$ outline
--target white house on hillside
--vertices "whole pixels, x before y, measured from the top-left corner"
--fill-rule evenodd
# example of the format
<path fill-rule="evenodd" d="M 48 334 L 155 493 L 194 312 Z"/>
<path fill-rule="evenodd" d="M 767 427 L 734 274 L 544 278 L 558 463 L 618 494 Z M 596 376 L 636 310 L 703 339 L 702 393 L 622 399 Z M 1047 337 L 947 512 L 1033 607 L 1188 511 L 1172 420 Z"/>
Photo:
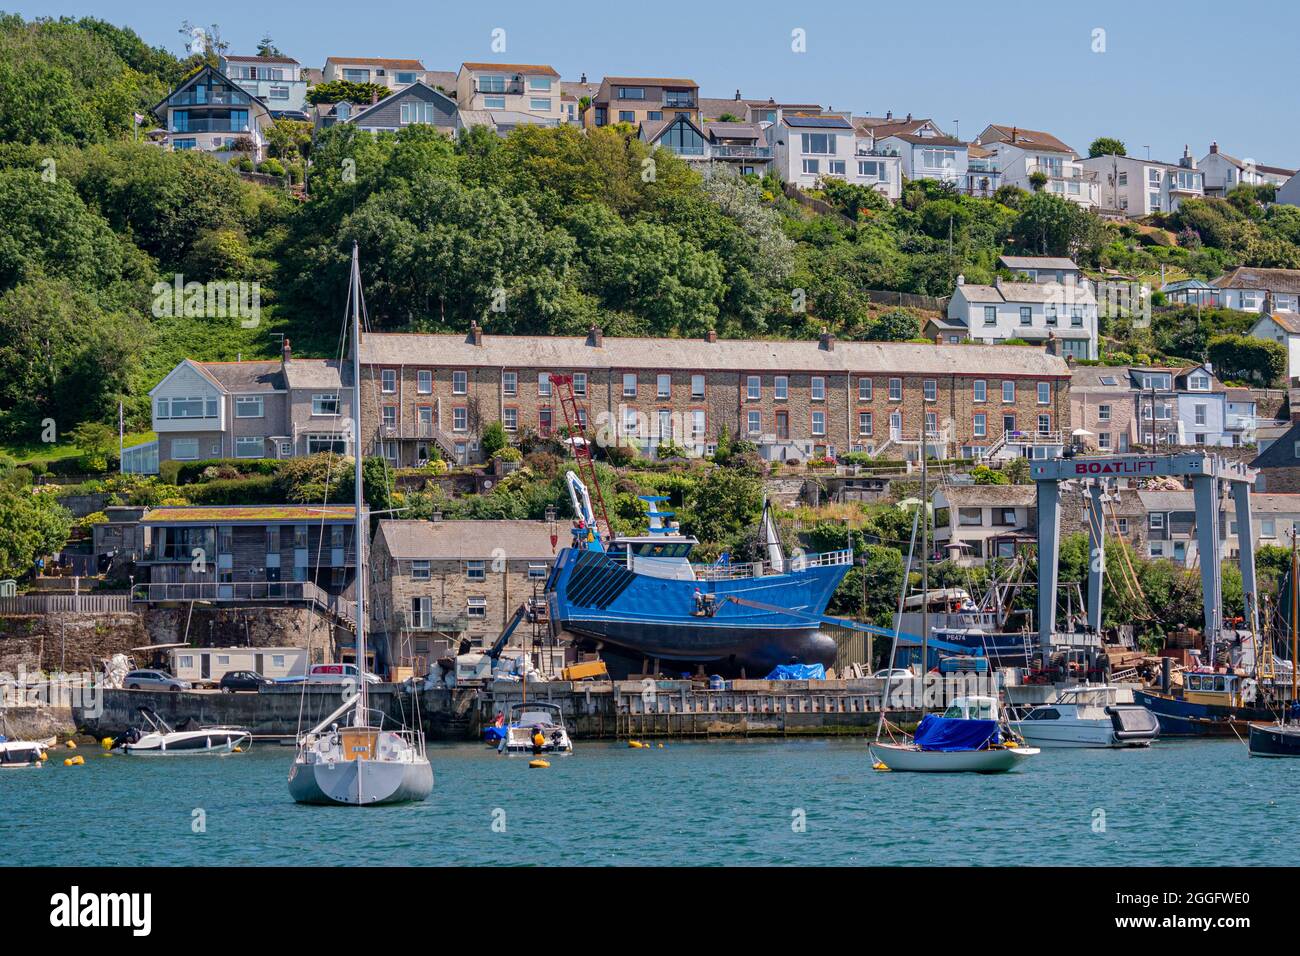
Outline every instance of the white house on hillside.
<path fill-rule="evenodd" d="M 1057 340 L 1059 355 L 1081 359 L 1096 359 L 1098 352 L 1098 307 L 1090 283 L 1010 282 L 997 278 L 993 285 L 968 284 L 960 274 L 948 306 L 946 322 L 942 323 L 937 332 L 927 329 L 927 334 L 947 335 L 954 340 L 966 339 L 991 344 L 1017 339 L 1043 343 L 1050 338 Z"/>
<path fill-rule="evenodd" d="M 1300 374 L 1300 314 L 1293 312 L 1264 313 L 1251 328 L 1250 336 L 1277 342 L 1286 348 L 1288 356 L 1288 367 L 1287 376 L 1289 381 Z"/>
<path fill-rule="evenodd" d="M 1047 178 L 1042 189 L 1088 208 L 1100 205 L 1097 173 L 1083 166 L 1077 153 L 1069 146 L 1050 133 L 994 124 L 987 127 L 976 141 L 985 150 L 993 154 L 991 159 L 1000 174 L 1002 185 L 1013 185 L 1028 191 L 1034 190 L 1032 177 L 1038 172 Z"/>
<path fill-rule="evenodd" d="M 846 117 L 836 114 L 809 115 L 793 114 L 780 111 L 778 120 L 767 129 L 766 135 L 774 155 L 774 167 L 782 180 L 806 188 L 815 188 L 822 178 L 838 178 L 850 183 L 872 187 L 894 199 L 901 193 L 899 158 L 861 150 L 854 126 Z"/>
<path fill-rule="evenodd" d="M 1221 152 L 1216 142 L 1211 142 L 1208 154 L 1199 161 L 1199 166 L 1204 172 L 1204 186 L 1206 195 L 1222 196 L 1238 185 L 1255 185 L 1272 184 L 1280 187 L 1296 174 L 1296 170 L 1258 164 L 1252 159 L 1240 159 Z"/>
<path fill-rule="evenodd" d="M 968 168 L 967 144 L 947 134 L 930 119 L 914 119 L 909 115 L 906 120 L 871 127 L 871 135 L 874 147 L 898 153 L 904 175 L 909 179 L 932 179 L 965 187 Z"/>
<path fill-rule="evenodd" d="M 1119 210 L 1134 218 L 1156 212 L 1173 212 L 1186 199 L 1204 197 L 1204 173 L 1199 169 L 1187 146 L 1178 165 L 1129 156 L 1107 155 L 1080 160 L 1080 165 L 1098 175 L 1101 205 L 1109 209 Z"/>

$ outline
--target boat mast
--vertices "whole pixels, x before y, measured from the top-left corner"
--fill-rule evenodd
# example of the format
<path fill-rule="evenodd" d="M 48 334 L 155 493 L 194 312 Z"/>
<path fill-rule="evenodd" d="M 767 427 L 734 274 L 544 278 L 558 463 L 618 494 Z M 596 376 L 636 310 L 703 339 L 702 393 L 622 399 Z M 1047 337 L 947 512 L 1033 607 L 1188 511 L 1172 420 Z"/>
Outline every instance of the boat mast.
<path fill-rule="evenodd" d="M 1291 684 L 1291 706 L 1293 707 L 1297 697 L 1297 649 L 1300 644 L 1300 628 L 1297 621 L 1297 614 L 1300 609 L 1300 591 L 1297 587 L 1297 571 L 1300 566 L 1300 560 L 1297 553 L 1297 537 L 1294 528 L 1292 534 L 1291 593 L 1291 606 L 1290 625 L 1292 641 L 1291 668 L 1292 679 Z"/>
<path fill-rule="evenodd" d="M 921 639 L 922 637 L 920 670 L 921 682 L 921 710 L 925 709 L 925 677 L 928 670 L 928 586 L 929 510 L 927 452 L 927 434 L 923 423 L 921 435 L 921 451 L 922 499 L 920 508 L 922 532 L 922 549 L 921 554 L 922 570 Z"/>
<path fill-rule="evenodd" d="M 365 526 L 360 412 L 361 408 L 360 363 L 360 298 L 361 290 L 358 243 L 354 240 L 352 254 L 351 285 L 350 299 L 352 304 L 351 329 L 353 389 L 352 418 L 354 469 L 354 549 L 356 557 L 356 650 L 359 681 L 358 709 L 355 722 L 359 725 L 368 718 L 367 710 L 368 702 L 365 623 L 366 619 L 365 597 L 368 568 L 365 556 Z"/>

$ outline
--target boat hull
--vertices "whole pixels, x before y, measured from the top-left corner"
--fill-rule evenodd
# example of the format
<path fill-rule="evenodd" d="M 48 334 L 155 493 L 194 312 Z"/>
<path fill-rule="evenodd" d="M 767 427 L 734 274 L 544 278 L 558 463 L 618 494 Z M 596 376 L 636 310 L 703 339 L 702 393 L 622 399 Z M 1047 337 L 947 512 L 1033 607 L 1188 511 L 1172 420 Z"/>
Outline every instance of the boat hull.
<path fill-rule="evenodd" d="M 972 772 L 977 773 L 1000 773 L 1013 771 L 1024 765 L 1028 758 L 1038 754 L 1037 748 L 995 748 L 967 751 L 949 751 L 923 750 L 907 744 L 873 743 L 869 748 L 872 758 L 892 771 L 938 773 Z"/>
<path fill-rule="evenodd" d="M 383 761 L 359 758 L 354 760 L 308 762 L 295 759 L 288 778 L 290 794 L 295 801 L 303 804 L 366 806 L 424 801 L 430 794 L 433 786 L 433 772 L 427 760 L 401 761 Z"/>
<path fill-rule="evenodd" d="M 246 749 L 251 743 L 251 733 L 243 729 L 214 728 L 208 730 L 175 732 L 170 734 L 151 733 L 144 735 L 139 741 L 123 744 L 123 750 L 128 754 L 139 756 L 190 755 L 233 752 L 236 747 Z"/>
<path fill-rule="evenodd" d="M 1161 736 L 1193 737 L 1208 736 L 1245 737 L 1252 721 L 1266 723 L 1273 720 L 1274 714 L 1265 708 L 1235 707 L 1186 701 L 1175 697 L 1149 691 L 1134 691 L 1134 700 L 1155 714 L 1159 723 Z"/>
<path fill-rule="evenodd" d="M 1039 720 L 1024 720 L 1010 722 L 1011 728 L 1027 742 L 1037 747 L 1117 748 L 1150 746 L 1156 735 L 1131 739 L 1121 739 L 1116 733 L 1110 720 L 1100 721 L 1054 722 Z"/>
<path fill-rule="evenodd" d="M 1253 723 L 1249 724 L 1248 751 L 1250 756 L 1263 757 L 1300 757 L 1300 725 L 1293 724 L 1265 723 Z"/>
<path fill-rule="evenodd" d="M 847 563 L 815 564 L 802 569 L 753 577 L 737 576 L 706 580 L 663 578 L 633 572 L 604 552 L 563 548 L 548 583 L 547 599 L 552 620 L 585 648 L 599 651 L 615 678 L 642 672 L 657 660 L 661 668 L 691 671 L 702 668 L 726 676 L 762 676 L 780 663 L 835 664 L 835 639 L 820 632 L 819 618 L 851 565 Z M 710 601 L 711 614 L 698 614 L 697 594 Z M 758 603 L 761 607 L 736 603 L 731 597 Z"/>

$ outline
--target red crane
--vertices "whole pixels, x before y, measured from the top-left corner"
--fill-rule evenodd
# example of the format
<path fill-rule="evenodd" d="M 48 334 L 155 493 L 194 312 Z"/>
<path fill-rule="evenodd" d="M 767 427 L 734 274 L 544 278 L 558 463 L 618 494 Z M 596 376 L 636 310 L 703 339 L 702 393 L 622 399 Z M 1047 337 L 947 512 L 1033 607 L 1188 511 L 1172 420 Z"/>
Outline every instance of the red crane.
<path fill-rule="evenodd" d="M 607 547 L 612 538 L 612 531 L 591 452 L 592 445 L 586 434 L 586 418 L 577 402 L 573 387 L 573 375 L 551 374 L 549 380 L 558 393 L 561 409 L 569 435 L 580 478 L 594 494 L 598 511 L 594 517 L 598 519 L 597 530 L 600 531 L 599 522 L 604 521 L 603 540 Z"/>

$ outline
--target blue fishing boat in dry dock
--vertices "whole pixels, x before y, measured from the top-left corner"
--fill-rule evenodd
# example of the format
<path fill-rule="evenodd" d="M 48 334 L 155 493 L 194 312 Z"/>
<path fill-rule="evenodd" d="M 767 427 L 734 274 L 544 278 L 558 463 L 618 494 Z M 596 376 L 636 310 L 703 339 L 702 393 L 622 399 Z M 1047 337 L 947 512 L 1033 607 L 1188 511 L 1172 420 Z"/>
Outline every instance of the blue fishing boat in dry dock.
<path fill-rule="evenodd" d="M 571 544 L 560 551 L 546 588 L 551 619 L 582 647 L 599 652 L 615 676 L 663 670 L 757 677 L 784 663 L 833 665 L 837 648 L 833 638 L 820 632 L 821 618 L 832 595 L 852 565 L 852 550 L 786 557 L 767 506 L 764 510 L 762 525 L 764 559 L 755 562 L 696 564 L 689 559 L 697 541 L 669 522 L 673 512 L 659 510 L 666 498 L 647 496 L 649 526 L 646 534 L 606 538 L 597 523 L 586 485 L 571 471 L 567 477 L 575 514 Z"/>

